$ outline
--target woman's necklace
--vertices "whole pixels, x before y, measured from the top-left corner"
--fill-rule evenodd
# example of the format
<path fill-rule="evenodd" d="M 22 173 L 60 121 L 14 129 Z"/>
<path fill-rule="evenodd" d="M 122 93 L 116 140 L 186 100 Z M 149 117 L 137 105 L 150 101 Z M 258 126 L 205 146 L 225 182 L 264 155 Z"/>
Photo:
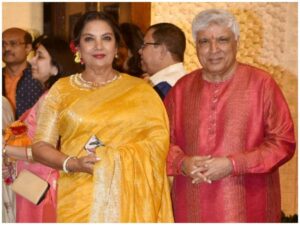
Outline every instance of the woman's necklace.
<path fill-rule="evenodd" d="M 97 82 L 87 81 L 84 79 L 83 78 L 81 72 L 79 75 L 78 73 L 75 79 L 75 83 L 79 84 L 82 87 L 89 89 L 93 89 L 104 86 L 110 83 L 111 83 L 116 80 L 120 77 L 119 73 L 116 73 L 114 77 L 112 79 L 102 82 Z"/>

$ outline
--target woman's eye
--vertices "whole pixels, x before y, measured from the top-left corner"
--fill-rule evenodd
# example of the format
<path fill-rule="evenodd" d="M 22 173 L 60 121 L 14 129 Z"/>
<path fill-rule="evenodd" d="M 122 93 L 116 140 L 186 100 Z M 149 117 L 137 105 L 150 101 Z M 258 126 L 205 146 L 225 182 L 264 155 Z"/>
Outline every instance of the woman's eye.
<path fill-rule="evenodd" d="M 43 59 L 44 58 L 42 54 L 41 56 L 41 53 L 36 53 L 34 57 L 37 57 L 37 59 Z"/>
<path fill-rule="evenodd" d="M 94 39 L 91 37 L 85 37 L 84 40 L 86 42 L 92 41 Z"/>
<path fill-rule="evenodd" d="M 109 41 L 112 40 L 112 37 L 110 36 L 105 36 L 104 35 L 103 40 Z"/>

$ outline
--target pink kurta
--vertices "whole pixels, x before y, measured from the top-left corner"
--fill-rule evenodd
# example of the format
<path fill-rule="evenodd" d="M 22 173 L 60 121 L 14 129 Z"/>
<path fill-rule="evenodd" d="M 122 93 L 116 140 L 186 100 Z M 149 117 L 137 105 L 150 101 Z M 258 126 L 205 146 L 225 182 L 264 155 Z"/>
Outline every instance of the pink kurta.
<path fill-rule="evenodd" d="M 26 161 L 19 160 L 17 163 L 17 172 L 19 173 L 21 170 L 26 169 L 32 172 L 45 180 L 47 180 L 50 185 L 50 188 L 47 194 L 45 199 L 37 206 L 32 203 L 26 199 L 16 194 L 16 204 L 17 208 L 16 213 L 16 222 L 26 223 L 37 222 L 41 223 L 44 222 L 56 222 L 56 183 L 58 176 L 58 172 L 51 168 L 43 165 L 39 163 L 31 163 Z M 32 139 L 35 133 L 36 127 L 37 115 L 37 111 L 45 97 L 45 93 L 35 105 L 31 108 L 26 116 L 24 121 L 28 127 L 28 136 Z"/>
<path fill-rule="evenodd" d="M 168 158 L 168 175 L 175 175 L 172 192 L 175 222 L 279 222 L 281 208 L 279 175 L 278 168 L 293 156 L 295 149 L 295 141 L 293 124 L 287 104 L 280 90 L 270 75 L 263 71 L 247 65 L 239 64 L 235 73 L 231 79 L 221 83 L 210 83 L 202 79 L 202 70 L 197 70 L 187 75 L 179 81 L 166 98 L 165 102 L 170 119 L 171 133 L 171 146 Z M 204 183 L 198 184 L 192 184 L 191 179 L 182 175 L 180 169 L 184 157 L 195 155 L 229 156 L 233 163 L 234 171 L 232 175 L 211 184 Z"/>

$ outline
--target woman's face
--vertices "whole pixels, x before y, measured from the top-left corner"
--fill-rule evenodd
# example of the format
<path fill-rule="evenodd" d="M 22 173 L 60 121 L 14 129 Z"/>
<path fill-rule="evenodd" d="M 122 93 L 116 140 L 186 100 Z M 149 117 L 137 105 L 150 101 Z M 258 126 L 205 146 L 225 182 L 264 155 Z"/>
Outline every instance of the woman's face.
<path fill-rule="evenodd" d="M 33 78 L 39 81 L 44 84 L 50 77 L 56 75 L 58 71 L 57 67 L 51 64 L 51 57 L 48 52 L 43 45 L 39 45 L 39 46 L 35 52 L 35 54 L 33 58 L 29 61 L 32 67 L 32 74 Z"/>
<path fill-rule="evenodd" d="M 94 20 L 87 23 L 83 29 L 80 39 L 80 43 L 78 49 L 83 60 L 85 64 L 86 68 L 96 69 L 108 67 L 112 67 L 112 63 L 117 52 L 117 48 L 116 43 L 115 36 L 112 29 L 108 23 L 104 21 L 100 20 Z"/>

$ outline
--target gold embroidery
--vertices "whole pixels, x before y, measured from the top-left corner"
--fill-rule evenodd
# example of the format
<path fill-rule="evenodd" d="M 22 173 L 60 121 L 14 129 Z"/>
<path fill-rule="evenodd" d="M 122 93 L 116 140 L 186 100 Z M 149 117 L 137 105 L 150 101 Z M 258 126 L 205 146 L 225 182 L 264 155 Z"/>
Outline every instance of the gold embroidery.
<path fill-rule="evenodd" d="M 120 156 L 117 154 L 113 154 L 113 150 L 110 150 L 105 153 L 107 156 L 102 155 L 102 159 L 99 166 L 95 166 L 94 175 L 94 180 L 95 184 L 94 189 L 94 196 L 92 205 L 91 209 L 90 222 L 96 223 L 103 222 L 108 222 L 112 223 L 116 222 L 120 222 L 120 211 L 121 207 L 120 200 L 120 192 L 121 164 Z"/>

